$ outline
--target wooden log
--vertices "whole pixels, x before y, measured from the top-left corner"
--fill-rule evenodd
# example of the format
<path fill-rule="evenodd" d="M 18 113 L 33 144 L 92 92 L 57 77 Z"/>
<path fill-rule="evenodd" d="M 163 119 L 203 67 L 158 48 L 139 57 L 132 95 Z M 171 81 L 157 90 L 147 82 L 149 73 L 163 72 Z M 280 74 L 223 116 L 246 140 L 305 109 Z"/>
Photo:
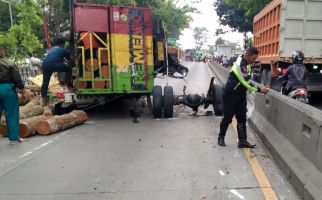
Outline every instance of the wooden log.
<path fill-rule="evenodd" d="M 44 109 L 40 104 L 40 100 L 36 99 L 33 99 L 33 100 L 24 106 L 20 106 L 19 109 L 19 119 L 24 119 L 44 114 Z M 5 124 L 6 122 L 6 118 L 5 120 L 4 114 L 1 118 L 1 123 Z"/>
<path fill-rule="evenodd" d="M 36 116 L 29 118 L 21 120 L 20 119 L 19 126 L 19 133 L 21 138 L 24 138 L 32 136 L 36 134 L 37 132 L 37 131 L 36 127 L 39 122 L 49 117 L 47 117 L 43 115 L 39 115 L 41 116 Z M 4 137 L 8 136 L 7 132 L 7 128 L 5 124 L 3 124 L 0 128 L 0 135 Z"/>
<path fill-rule="evenodd" d="M 32 106 L 41 105 L 41 101 L 40 97 L 36 97 L 32 99 L 31 99 L 29 103 L 25 105 L 28 106 Z"/>
<path fill-rule="evenodd" d="M 92 79 L 92 72 L 87 70 L 85 72 L 85 78 L 88 79 Z"/>
<path fill-rule="evenodd" d="M 20 119 L 24 119 L 29 118 L 35 116 L 42 115 L 44 112 L 44 108 L 40 105 L 28 105 L 20 107 Z"/>
<path fill-rule="evenodd" d="M 43 115 L 47 117 L 53 116 L 52 111 L 49 107 L 50 106 L 44 106 L 43 109 L 44 107 L 44 111 Z"/>
<path fill-rule="evenodd" d="M 25 89 L 26 94 L 29 98 L 28 100 L 25 98 L 20 94 L 18 94 L 19 104 L 20 105 L 26 105 L 30 100 L 31 99 L 35 97 L 36 95 L 36 93 L 26 89 L 26 91 Z"/>
<path fill-rule="evenodd" d="M 108 79 L 109 77 L 109 67 L 107 65 L 103 65 L 101 68 L 102 76 L 103 79 Z"/>
<path fill-rule="evenodd" d="M 93 66 L 93 70 L 96 71 L 99 67 L 99 63 L 97 59 L 88 59 L 87 61 L 86 59 L 85 66 L 88 71 L 91 71 L 92 69 L 92 67 Z M 92 64 L 92 61 L 90 60 L 93 60 L 93 65 Z"/>
<path fill-rule="evenodd" d="M 106 85 L 105 81 L 99 80 L 95 80 L 94 84 L 94 88 L 99 89 L 104 89 L 105 87 L 105 83 Z"/>
<path fill-rule="evenodd" d="M 29 101 L 30 100 L 25 98 L 20 94 L 18 94 L 19 105 L 21 106 L 26 105 Z"/>
<path fill-rule="evenodd" d="M 75 79 L 73 83 L 73 86 L 76 88 L 83 89 L 87 88 L 88 85 L 86 81 L 80 81 L 76 79 Z"/>
<path fill-rule="evenodd" d="M 77 110 L 75 110 L 70 113 L 64 115 L 58 116 L 54 116 L 44 120 L 40 121 L 37 125 L 37 133 L 41 135 L 47 135 L 60 131 L 73 127 L 80 124 L 84 123 L 88 118 L 87 114 L 83 111 Z"/>
<path fill-rule="evenodd" d="M 36 93 L 40 92 L 40 87 L 39 87 L 35 85 L 25 85 L 25 89 L 28 90 L 32 91 L 30 92 L 35 92 Z"/>

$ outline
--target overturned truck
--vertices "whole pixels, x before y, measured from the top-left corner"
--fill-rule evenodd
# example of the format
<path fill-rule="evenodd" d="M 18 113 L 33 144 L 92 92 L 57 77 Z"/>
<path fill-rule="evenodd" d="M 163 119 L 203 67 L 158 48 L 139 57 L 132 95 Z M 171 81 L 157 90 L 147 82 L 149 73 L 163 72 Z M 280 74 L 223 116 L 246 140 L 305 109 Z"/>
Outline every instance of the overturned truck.
<path fill-rule="evenodd" d="M 75 92 L 64 92 L 64 100 L 54 107 L 61 108 L 100 104 L 120 98 L 125 98 L 138 99 L 143 96 L 147 96 L 148 100 L 153 96 L 153 116 L 156 118 L 165 117 L 169 118 L 173 116 L 173 107 L 176 102 L 186 104 L 194 108 L 207 101 L 203 96 L 199 102 L 184 95 L 175 98 L 172 86 L 167 86 L 163 88 L 160 86 L 154 86 L 154 80 L 157 74 L 172 75 L 177 73 L 182 77 L 186 76 L 188 72 L 188 68 L 180 64 L 178 60 L 170 56 L 166 50 L 166 39 L 163 27 L 160 22 L 152 22 L 151 17 L 151 12 L 149 8 L 133 7 L 122 7 L 114 6 L 74 3 L 72 7 L 72 36 L 74 47 L 76 66 L 73 75 Z M 198 94 L 194 97 L 200 97 Z"/>

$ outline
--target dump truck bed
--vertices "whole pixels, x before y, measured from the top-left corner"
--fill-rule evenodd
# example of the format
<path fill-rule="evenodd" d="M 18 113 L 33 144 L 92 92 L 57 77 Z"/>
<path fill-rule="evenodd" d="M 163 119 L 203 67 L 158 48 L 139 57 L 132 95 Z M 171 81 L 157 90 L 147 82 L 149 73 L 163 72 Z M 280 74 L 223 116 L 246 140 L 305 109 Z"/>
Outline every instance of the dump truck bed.
<path fill-rule="evenodd" d="M 296 0 L 273 0 L 261 11 L 254 17 L 254 44 L 260 51 L 259 61 L 263 63 L 268 63 L 279 60 L 289 62 L 293 51 L 296 50 L 300 50 L 304 52 L 305 56 L 305 63 L 322 63 L 322 1 L 318 1 L 304 0 L 300 1 Z"/>

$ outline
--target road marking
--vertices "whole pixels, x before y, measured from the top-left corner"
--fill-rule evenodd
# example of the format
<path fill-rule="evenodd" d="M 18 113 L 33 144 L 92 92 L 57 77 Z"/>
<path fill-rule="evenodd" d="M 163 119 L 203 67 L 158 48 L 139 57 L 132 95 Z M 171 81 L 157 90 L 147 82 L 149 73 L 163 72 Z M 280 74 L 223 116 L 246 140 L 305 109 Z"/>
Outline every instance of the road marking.
<path fill-rule="evenodd" d="M 265 200 L 278 200 L 276 193 L 274 192 L 272 187 L 265 173 L 257 159 L 251 152 L 249 148 L 244 148 L 243 150 L 248 160 L 254 174 L 263 193 Z M 237 122 L 235 118 L 232 123 L 233 126 L 236 131 L 237 131 Z"/>
<path fill-rule="evenodd" d="M 248 160 L 252 170 L 254 174 L 261 189 L 264 196 L 265 200 L 278 200 L 276 193 L 274 192 L 272 187 L 265 173 L 257 159 L 251 152 L 249 148 L 244 148 L 243 151 L 246 156 Z M 234 118 L 232 124 L 236 132 L 235 132 L 237 135 L 237 122 Z M 213 71 L 213 73 L 212 73 L 209 65 L 207 66 L 210 77 L 215 76 Z M 238 195 L 240 193 L 236 193 L 236 191 L 231 191 L 232 193 L 236 195 L 240 198 Z"/>

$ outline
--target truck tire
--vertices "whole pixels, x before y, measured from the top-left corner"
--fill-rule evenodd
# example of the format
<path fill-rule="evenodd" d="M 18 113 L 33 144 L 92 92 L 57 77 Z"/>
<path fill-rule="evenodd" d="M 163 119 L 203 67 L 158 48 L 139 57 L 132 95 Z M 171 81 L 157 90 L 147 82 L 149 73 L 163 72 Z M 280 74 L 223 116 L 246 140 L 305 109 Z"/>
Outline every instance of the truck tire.
<path fill-rule="evenodd" d="M 167 118 L 172 118 L 173 116 L 174 97 L 173 89 L 172 86 L 165 86 L 164 89 L 164 117 Z"/>
<path fill-rule="evenodd" d="M 152 92 L 153 100 L 153 117 L 156 118 L 162 118 L 163 104 L 162 87 L 160 86 L 154 86 L 153 93 Z"/>
<path fill-rule="evenodd" d="M 261 74 L 261 76 L 260 83 L 265 86 L 266 86 L 268 77 L 268 69 L 264 69 Z"/>
<path fill-rule="evenodd" d="M 272 79 L 272 75 L 270 69 L 267 73 L 267 77 L 266 84 L 265 86 L 271 88 Z"/>
<path fill-rule="evenodd" d="M 214 100 L 213 104 L 214 112 L 216 116 L 222 116 L 223 114 L 223 96 L 224 86 L 220 85 L 215 84 L 217 85 L 214 86 Z"/>

